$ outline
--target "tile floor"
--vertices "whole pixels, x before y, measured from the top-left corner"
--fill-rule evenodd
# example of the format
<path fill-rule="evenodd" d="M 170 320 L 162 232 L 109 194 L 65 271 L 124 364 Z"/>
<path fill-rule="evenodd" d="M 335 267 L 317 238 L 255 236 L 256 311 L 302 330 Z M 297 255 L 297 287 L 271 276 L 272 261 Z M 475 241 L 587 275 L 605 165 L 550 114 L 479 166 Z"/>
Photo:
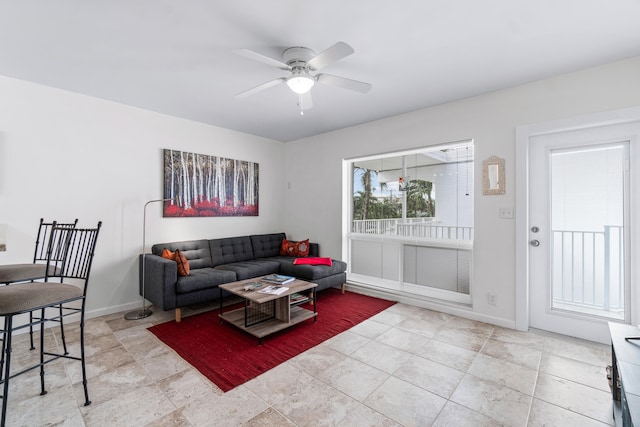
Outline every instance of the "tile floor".
<path fill-rule="evenodd" d="M 59 360 L 47 366 L 46 378 L 48 394 L 39 396 L 39 372 L 34 371 L 14 379 L 10 390 L 8 426 L 342 426 L 597 426 L 612 425 L 612 404 L 604 369 L 610 360 L 610 350 L 607 346 L 540 332 L 523 333 L 407 305 L 398 304 L 366 321 L 231 391 L 223 393 L 145 329 L 152 324 L 171 320 L 173 313 L 157 311 L 144 320 L 126 321 L 121 314 L 92 319 L 87 322 L 86 343 L 91 406 L 84 406 L 79 363 Z M 26 364 L 36 354 L 27 350 L 26 335 L 20 335 L 14 342 L 14 366 Z M 77 349 L 77 326 L 69 325 L 68 339 L 72 352 Z M 57 345 L 59 338 L 54 328 L 47 336 L 47 344 Z"/>

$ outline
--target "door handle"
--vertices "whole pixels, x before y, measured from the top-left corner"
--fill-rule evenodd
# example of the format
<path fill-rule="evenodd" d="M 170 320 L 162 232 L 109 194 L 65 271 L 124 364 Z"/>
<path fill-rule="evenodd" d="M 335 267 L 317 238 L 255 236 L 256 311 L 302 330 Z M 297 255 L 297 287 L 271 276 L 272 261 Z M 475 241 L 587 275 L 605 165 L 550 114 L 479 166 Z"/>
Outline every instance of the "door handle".
<path fill-rule="evenodd" d="M 530 241 L 530 245 L 534 247 L 536 247 L 540 246 L 540 244 L 539 240 L 534 239 Z"/>

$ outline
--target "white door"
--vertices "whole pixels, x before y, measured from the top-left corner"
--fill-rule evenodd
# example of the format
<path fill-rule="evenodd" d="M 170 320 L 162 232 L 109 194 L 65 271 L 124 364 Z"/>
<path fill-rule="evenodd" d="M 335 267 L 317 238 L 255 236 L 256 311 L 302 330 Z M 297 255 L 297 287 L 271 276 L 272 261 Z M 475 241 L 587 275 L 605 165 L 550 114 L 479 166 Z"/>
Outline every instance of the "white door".
<path fill-rule="evenodd" d="M 601 126 L 577 130 L 551 133 L 529 137 L 529 259 L 530 327 L 601 342 L 608 342 L 608 321 L 628 322 L 630 318 L 629 259 L 630 238 L 629 233 L 629 175 L 631 136 L 639 133 L 637 123 Z"/>

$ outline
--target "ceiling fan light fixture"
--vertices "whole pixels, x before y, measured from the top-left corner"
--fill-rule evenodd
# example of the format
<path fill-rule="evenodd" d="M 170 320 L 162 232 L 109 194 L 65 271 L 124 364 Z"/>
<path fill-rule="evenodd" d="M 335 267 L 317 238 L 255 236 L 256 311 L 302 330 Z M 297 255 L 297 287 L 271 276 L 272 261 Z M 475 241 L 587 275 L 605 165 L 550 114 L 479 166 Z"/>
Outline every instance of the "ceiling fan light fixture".
<path fill-rule="evenodd" d="M 313 87 L 315 83 L 315 79 L 309 75 L 303 72 L 294 72 L 287 80 L 287 84 L 292 91 L 298 94 L 305 94 Z"/>

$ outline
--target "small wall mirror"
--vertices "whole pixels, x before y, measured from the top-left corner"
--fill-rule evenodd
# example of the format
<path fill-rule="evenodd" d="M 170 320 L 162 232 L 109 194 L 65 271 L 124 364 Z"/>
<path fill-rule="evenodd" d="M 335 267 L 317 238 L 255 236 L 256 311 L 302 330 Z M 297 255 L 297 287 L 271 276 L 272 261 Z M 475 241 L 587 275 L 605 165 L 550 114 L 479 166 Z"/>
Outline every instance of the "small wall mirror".
<path fill-rule="evenodd" d="M 491 156 L 483 162 L 483 194 L 489 195 L 505 194 L 505 182 L 504 159 L 495 156 Z"/>

